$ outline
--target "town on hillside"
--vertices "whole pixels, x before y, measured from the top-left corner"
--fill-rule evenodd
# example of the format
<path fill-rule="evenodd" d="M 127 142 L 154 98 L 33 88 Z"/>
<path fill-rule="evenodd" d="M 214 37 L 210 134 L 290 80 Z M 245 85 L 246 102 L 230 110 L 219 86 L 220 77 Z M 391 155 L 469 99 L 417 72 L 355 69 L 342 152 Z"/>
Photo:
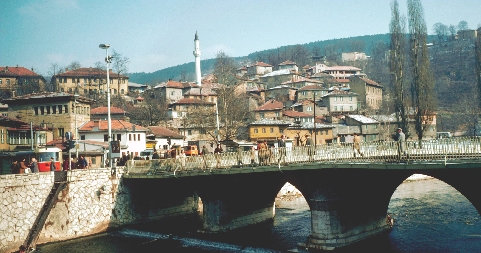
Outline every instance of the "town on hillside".
<path fill-rule="evenodd" d="M 288 147 L 305 145 L 308 137 L 312 138 L 315 145 L 338 143 L 352 143 L 355 133 L 363 142 L 382 141 L 391 141 L 400 123 L 394 113 L 384 114 L 387 104 L 386 87 L 366 74 L 361 67 L 370 57 L 361 52 L 343 52 L 339 62 L 334 62 L 318 56 L 311 57 L 313 64 L 301 66 L 289 59 L 273 65 L 260 61 L 249 62 L 242 66 L 237 66 L 229 72 L 200 73 L 200 41 L 196 32 L 194 43 L 195 71 L 195 82 L 170 80 L 150 85 L 129 82 L 129 76 L 122 71 L 97 67 L 75 67 L 56 72 L 49 82 L 32 70 L 19 66 L 0 66 L 0 86 L 2 93 L 0 125 L 0 174 L 11 174 L 11 163 L 26 158 L 25 164 L 35 157 L 40 162 L 50 162 L 52 157 L 57 163 L 57 170 L 64 169 L 65 160 L 69 169 L 78 168 L 76 161 L 80 158 L 85 159 L 87 168 L 100 168 L 110 165 L 109 156 L 116 165 L 123 165 L 126 159 L 162 159 L 172 157 L 181 152 L 191 155 L 200 155 L 213 152 L 219 143 L 225 153 L 239 149 L 247 150 L 265 140 L 269 146 L 277 146 L 278 138 L 285 136 Z M 423 138 L 430 139 L 452 137 L 450 132 L 437 132 L 437 112 L 432 111 L 423 116 L 424 131 Z M 415 133 L 415 112 L 407 110 L 409 132 Z M 475 39 L 479 31 L 473 30 L 472 34 L 462 33 Z M 112 143 L 116 144 L 116 154 L 110 153 Z M 417 137 L 413 133 L 409 138 Z"/>

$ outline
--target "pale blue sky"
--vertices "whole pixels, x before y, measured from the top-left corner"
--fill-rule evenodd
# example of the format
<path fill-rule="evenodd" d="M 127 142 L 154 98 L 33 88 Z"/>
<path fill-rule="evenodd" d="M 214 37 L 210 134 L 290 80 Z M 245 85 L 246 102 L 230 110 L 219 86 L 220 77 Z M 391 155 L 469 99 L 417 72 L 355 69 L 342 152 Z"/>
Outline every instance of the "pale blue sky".
<path fill-rule="evenodd" d="M 269 0 L 224 0 L 177 0 L 173 1 L 151 0 L 0 0 L 0 66 L 21 66 L 36 69 L 39 74 L 47 74 L 52 62 L 64 67 L 74 61 L 78 61 L 85 67 L 93 67 L 95 62 L 103 61 L 105 50 L 99 49 L 98 44 L 109 43 L 113 49 L 130 59 L 129 72 L 151 72 L 168 67 L 194 61 L 194 35 L 197 30 L 200 39 L 201 59 L 214 58 L 216 53 L 222 50 L 232 57 L 243 56 L 253 52 L 287 45 L 300 44 L 337 38 L 388 33 L 391 15 L 390 10 L 390 0 L 299 0 L 295 1 Z M 433 24 L 439 22 L 448 25 L 456 25 L 463 20 L 468 22 L 469 28 L 476 29 L 481 22 L 481 5 L 478 0 L 422 0 L 428 31 L 431 35 Z M 401 12 L 406 13 L 406 0 L 399 0 Z"/>

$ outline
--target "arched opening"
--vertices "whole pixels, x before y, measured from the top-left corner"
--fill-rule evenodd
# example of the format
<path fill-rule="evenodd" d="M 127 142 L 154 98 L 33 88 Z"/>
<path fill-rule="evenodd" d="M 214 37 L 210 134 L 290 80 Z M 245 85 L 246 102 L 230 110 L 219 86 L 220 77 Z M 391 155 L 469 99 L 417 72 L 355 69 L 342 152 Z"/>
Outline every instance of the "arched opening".
<path fill-rule="evenodd" d="M 394 251 L 407 252 L 475 252 L 481 248 L 481 219 L 479 213 L 469 200 L 456 189 L 450 185 L 438 179 L 431 177 L 423 177 L 415 174 L 399 185 L 393 194 L 389 204 L 388 211 L 395 221 L 394 226 L 388 236 L 391 247 Z"/>

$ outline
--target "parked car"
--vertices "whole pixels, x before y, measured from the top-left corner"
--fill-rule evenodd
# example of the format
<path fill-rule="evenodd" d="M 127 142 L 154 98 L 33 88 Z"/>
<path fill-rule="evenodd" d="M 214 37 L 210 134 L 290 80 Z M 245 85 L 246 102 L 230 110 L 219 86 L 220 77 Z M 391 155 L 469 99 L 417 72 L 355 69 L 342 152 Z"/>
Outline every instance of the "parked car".
<path fill-rule="evenodd" d="M 186 155 L 187 156 L 197 156 L 198 154 L 198 149 L 196 145 L 187 145 L 189 146 L 184 146 L 183 148 L 184 152 Z"/>

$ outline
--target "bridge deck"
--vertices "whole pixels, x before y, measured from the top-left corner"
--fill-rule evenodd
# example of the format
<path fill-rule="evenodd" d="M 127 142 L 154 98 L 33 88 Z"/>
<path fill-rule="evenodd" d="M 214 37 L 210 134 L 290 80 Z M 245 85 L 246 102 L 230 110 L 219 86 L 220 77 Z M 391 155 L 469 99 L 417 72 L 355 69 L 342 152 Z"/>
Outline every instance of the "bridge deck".
<path fill-rule="evenodd" d="M 481 168 L 481 144 L 478 138 L 458 138 L 433 141 L 410 141 L 405 143 L 405 152 L 400 152 L 398 142 L 375 142 L 363 143 L 361 147 L 362 156 L 355 154 L 352 144 L 341 145 L 333 144 L 320 145 L 312 147 L 272 148 L 267 152 L 259 151 L 233 152 L 173 159 L 149 160 L 131 160 L 126 164 L 127 172 L 124 176 L 128 178 L 161 178 L 223 174 L 252 173 L 306 169 L 328 169 L 337 168 L 350 169 L 409 169 L 413 170 L 426 169 L 455 168 Z"/>

